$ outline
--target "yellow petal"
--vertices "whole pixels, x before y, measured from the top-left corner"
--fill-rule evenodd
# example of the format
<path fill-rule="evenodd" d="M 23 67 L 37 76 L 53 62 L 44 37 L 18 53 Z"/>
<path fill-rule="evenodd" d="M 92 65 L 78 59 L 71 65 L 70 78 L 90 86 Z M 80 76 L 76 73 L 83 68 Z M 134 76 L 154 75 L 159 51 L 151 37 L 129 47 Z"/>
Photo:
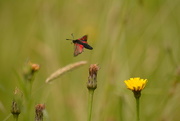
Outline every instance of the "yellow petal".
<path fill-rule="evenodd" d="M 126 80 L 124 81 L 128 89 L 132 90 L 133 91 L 142 91 L 140 90 L 144 89 L 145 85 L 146 87 L 147 79 L 141 79 L 138 77 L 135 78 L 131 78 L 128 80 Z"/>

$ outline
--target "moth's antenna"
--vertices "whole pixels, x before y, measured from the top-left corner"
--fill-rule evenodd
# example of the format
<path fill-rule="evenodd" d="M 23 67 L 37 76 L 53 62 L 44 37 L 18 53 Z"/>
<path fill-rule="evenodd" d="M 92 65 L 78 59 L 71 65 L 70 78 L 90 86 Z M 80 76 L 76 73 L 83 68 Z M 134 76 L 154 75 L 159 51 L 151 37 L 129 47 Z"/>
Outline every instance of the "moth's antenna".
<path fill-rule="evenodd" d="M 73 32 L 71 35 L 73 39 L 65 39 L 68 40 L 72 40 L 70 41 L 74 40 L 74 37 Z"/>
<path fill-rule="evenodd" d="M 73 32 L 71 35 L 73 38 L 74 40 L 74 37 Z"/>
<path fill-rule="evenodd" d="M 67 40 L 71 40 L 72 41 L 74 39 L 65 39 Z"/>

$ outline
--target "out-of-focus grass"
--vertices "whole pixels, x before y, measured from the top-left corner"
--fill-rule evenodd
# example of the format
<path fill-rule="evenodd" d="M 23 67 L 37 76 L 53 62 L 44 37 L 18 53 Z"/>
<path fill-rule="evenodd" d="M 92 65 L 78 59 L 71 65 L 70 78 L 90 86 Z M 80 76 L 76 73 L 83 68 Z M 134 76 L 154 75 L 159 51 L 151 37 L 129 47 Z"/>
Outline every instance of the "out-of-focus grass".
<path fill-rule="evenodd" d="M 134 77 L 148 78 L 148 85 L 142 93 L 140 109 L 140 116 L 143 121 L 155 121 L 159 120 L 178 121 L 179 119 L 178 114 L 180 109 L 179 96 L 179 90 L 178 82 L 173 88 L 173 84 L 176 78 L 175 73 L 180 60 L 180 13 L 180 0 L 143 0 L 143 4 L 139 4 L 139 0 L 102 0 L 96 1 L 84 0 L 55 0 L 51 1 L 45 0 L 28 1 L 20 0 L 15 1 L 9 0 L 1 0 L 0 3 L 0 89 L 0 120 L 5 119 L 10 113 L 10 108 L 13 96 L 13 90 L 17 87 L 21 88 L 17 74 L 21 75 L 24 62 L 28 59 L 41 65 L 41 68 L 36 77 L 33 84 L 32 97 L 34 101 L 32 102 L 34 106 L 38 103 L 45 103 L 48 115 L 43 120 L 62 121 L 85 121 L 87 117 L 87 104 L 88 92 L 86 88 L 86 84 L 88 73 L 88 68 L 91 63 L 98 63 L 101 68 L 98 75 L 98 87 L 95 93 L 92 118 L 93 121 L 133 121 L 135 118 L 135 101 L 131 92 L 126 89 L 123 80 Z M 66 65 L 81 60 L 87 60 L 89 64 L 66 74 L 50 85 L 45 84 L 45 80 L 49 74 L 57 69 Z M 70 33 L 74 33 L 76 39 L 87 33 L 89 36 L 88 43 L 94 47 L 93 51 L 87 50 L 77 57 L 73 57 L 73 44 L 69 41 L 64 40 L 67 38 L 71 38 Z M 19 120 L 22 121 L 25 119 L 34 120 L 34 110 L 33 106 L 28 115 L 24 113 L 20 114 Z M 174 91 L 171 96 L 167 96 L 172 87 Z M 11 116 L 9 120 L 14 119 Z"/>

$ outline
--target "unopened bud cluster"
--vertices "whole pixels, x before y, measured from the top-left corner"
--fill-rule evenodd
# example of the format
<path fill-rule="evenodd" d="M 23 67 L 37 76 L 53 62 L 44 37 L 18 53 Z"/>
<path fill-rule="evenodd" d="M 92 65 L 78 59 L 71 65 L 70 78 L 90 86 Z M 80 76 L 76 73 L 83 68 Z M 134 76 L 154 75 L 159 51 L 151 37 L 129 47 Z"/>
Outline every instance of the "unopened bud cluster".
<path fill-rule="evenodd" d="M 21 112 L 22 102 L 22 98 L 23 94 L 17 87 L 14 92 L 14 98 L 12 102 L 11 112 L 15 118 L 19 118 L 18 117 Z"/>
<path fill-rule="evenodd" d="M 43 104 L 37 104 L 35 107 L 35 121 L 43 121 L 43 110 L 45 109 L 45 105 Z"/>
<path fill-rule="evenodd" d="M 96 89 L 97 87 L 97 73 L 99 69 L 100 68 L 96 65 L 98 64 L 91 64 L 89 70 L 89 75 L 87 84 L 87 88 L 90 89 Z"/>
<path fill-rule="evenodd" d="M 24 76 L 25 80 L 30 81 L 32 81 L 34 77 L 35 72 L 36 72 L 40 69 L 40 65 L 29 62 L 25 65 L 24 70 Z"/>

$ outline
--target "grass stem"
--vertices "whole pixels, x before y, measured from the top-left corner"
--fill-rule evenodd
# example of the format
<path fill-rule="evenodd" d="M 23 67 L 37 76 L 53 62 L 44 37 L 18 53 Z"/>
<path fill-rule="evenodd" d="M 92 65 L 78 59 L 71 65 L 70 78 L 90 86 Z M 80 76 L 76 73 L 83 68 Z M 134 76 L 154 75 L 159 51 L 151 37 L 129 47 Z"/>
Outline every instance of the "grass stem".
<path fill-rule="evenodd" d="M 13 114 L 9 114 L 3 121 L 7 121 L 12 115 Z"/>
<path fill-rule="evenodd" d="M 88 106 L 88 121 L 91 121 L 92 109 L 93 97 L 94 93 L 94 89 L 89 89 L 89 93 Z"/>

